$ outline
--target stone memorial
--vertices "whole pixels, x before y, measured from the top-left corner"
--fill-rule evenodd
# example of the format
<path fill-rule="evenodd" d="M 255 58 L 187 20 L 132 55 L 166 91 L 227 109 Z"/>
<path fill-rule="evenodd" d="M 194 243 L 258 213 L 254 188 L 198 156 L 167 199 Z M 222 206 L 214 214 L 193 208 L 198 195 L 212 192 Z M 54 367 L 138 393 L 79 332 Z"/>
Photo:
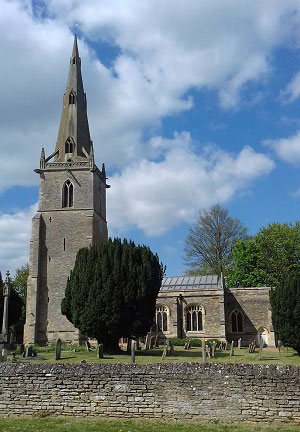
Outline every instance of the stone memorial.
<path fill-rule="evenodd" d="M 263 348 L 264 344 L 264 341 L 262 337 L 260 339 L 259 350 L 258 354 L 257 359 L 258 360 L 260 361 L 262 357 Z"/>
<path fill-rule="evenodd" d="M 212 358 L 215 358 L 216 342 L 214 341 L 213 340 L 212 347 L 212 353 L 211 354 Z"/>
<path fill-rule="evenodd" d="M 61 358 L 61 348 L 62 344 L 61 339 L 57 339 L 55 346 L 55 360 L 60 360 Z"/>
<path fill-rule="evenodd" d="M 4 344 L 8 342 L 8 306 L 9 298 L 11 291 L 11 287 L 10 274 L 8 270 L 6 273 L 6 278 L 3 287 L 3 295 L 4 299 L 3 312 L 2 324 L 2 328 L 0 336 L 0 343 L 4 348 Z"/>
<path fill-rule="evenodd" d="M 2 353 L 1 353 L 3 361 L 2 359 L 2 361 L 6 362 L 7 360 L 8 350 L 6 349 L 2 349 Z"/>
<path fill-rule="evenodd" d="M 230 356 L 233 356 L 234 354 L 234 341 L 231 342 L 230 351 Z"/>
<path fill-rule="evenodd" d="M 135 356 L 136 346 L 136 342 L 137 341 L 133 340 L 131 342 L 131 364 L 135 364 Z"/>
<path fill-rule="evenodd" d="M 241 349 L 241 344 L 242 340 L 240 337 L 238 340 L 238 349 Z"/>
<path fill-rule="evenodd" d="M 207 359 L 206 358 L 206 347 L 205 338 L 202 338 L 202 363 L 206 363 Z"/>
<path fill-rule="evenodd" d="M 162 355 L 162 358 L 160 359 L 164 360 L 165 360 L 165 359 L 167 355 L 168 349 L 168 345 L 165 345 Z"/>
<path fill-rule="evenodd" d="M 91 345 L 89 341 L 87 339 L 85 343 L 87 351 L 92 351 Z"/>
<path fill-rule="evenodd" d="M 97 349 L 97 357 L 98 359 L 102 359 L 104 358 L 103 353 L 103 344 L 98 344 Z"/>
<path fill-rule="evenodd" d="M 32 357 L 33 355 L 33 349 L 31 345 L 30 345 L 26 347 L 24 352 L 24 354 L 25 352 L 24 357 Z"/>
<path fill-rule="evenodd" d="M 175 351 L 174 350 L 174 346 L 172 342 L 170 340 L 169 343 L 169 354 L 172 355 L 173 355 Z"/>
<path fill-rule="evenodd" d="M 145 339 L 144 350 L 148 350 L 150 345 L 150 343 L 151 333 L 147 333 L 147 335 Z"/>

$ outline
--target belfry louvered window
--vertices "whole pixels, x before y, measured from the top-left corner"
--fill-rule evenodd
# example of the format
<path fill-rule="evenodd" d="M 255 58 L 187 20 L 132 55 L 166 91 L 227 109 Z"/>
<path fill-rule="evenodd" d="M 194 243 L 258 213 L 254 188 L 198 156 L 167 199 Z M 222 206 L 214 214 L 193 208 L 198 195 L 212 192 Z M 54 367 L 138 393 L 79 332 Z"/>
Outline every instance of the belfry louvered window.
<path fill-rule="evenodd" d="M 231 320 L 232 332 L 235 333 L 239 332 L 243 332 L 243 316 L 241 312 L 238 310 L 236 309 L 232 311 L 231 316 Z"/>
<path fill-rule="evenodd" d="M 71 104 L 75 104 L 76 102 L 76 96 L 74 91 L 72 90 L 69 95 L 69 102 L 70 106 Z"/>
<path fill-rule="evenodd" d="M 71 180 L 67 180 L 64 184 L 63 186 L 62 197 L 62 207 L 64 208 L 73 207 L 74 196 L 73 185 L 70 181 Z"/>
<path fill-rule="evenodd" d="M 69 153 L 73 153 L 74 151 L 74 143 L 71 137 L 68 137 L 68 138 L 65 143 L 65 154 Z"/>
<path fill-rule="evenodd" d="M 192 305 L 187 308 L 186 313 L 186 327 L 187 331 L 202 331 L 203 329 L 202 311 L 202 307 L 198 305 Z"/>

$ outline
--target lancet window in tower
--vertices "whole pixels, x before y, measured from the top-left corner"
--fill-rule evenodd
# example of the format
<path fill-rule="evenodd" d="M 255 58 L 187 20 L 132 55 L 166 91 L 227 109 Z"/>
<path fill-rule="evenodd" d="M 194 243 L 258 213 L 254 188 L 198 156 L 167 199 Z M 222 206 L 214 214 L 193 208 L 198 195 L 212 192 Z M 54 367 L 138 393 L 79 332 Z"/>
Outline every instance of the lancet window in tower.
<path fill-rule="evenodd" d="M 68 138 L 65 143 L 65 154 L 70 153 L 74 153 L 74 143 L 71 137 L 68 137 Z"/>
<path fill-rule="evenodd" d="M 62 196 L 62 207 L 64 208 L 73 207 L 74 197 L 74 190 L 73 185 L 70 180 L 68 180 L 64 183 L 63 187 Z"/>
<path fill-rule="evenodd" d="M 74 91 L 72 90 L 69 95 L 69 104 L 71 105 L 76 103 L 76 96 Z"/>

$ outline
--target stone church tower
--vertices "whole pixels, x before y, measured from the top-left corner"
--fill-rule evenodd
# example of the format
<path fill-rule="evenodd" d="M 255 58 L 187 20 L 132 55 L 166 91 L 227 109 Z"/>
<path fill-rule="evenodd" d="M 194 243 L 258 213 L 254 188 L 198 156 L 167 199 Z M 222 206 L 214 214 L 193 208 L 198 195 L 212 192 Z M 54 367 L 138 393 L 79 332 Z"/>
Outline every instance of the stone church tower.
<path fill-rule="evenodd" d="M 63 99 L 63 107 L 55 150 L 49 157 L 45 157 L 44 149 L 42 149 L 39 169 L 35 170 L 40 176 L 39 207 L 32 221 L 32 236 L 30 244 L 30 254 L 26 318 L 24 340 L 26 344 L 53 342 L 57 338 L 67 341 L 79 341 L 79 331 L 61 313 L 61 301 L 64 296 L 66 281 L 73 266 L 78 249 L 107 239 L 106 204 L 106 176 L 104 163 L 100 172 L 94 161 L 93 144 L 90 137 L 87 113 L 87 104 L 81 74 L 81 62 L 78 51 L 77 40 L 75 36 L 66 89 Z"/>

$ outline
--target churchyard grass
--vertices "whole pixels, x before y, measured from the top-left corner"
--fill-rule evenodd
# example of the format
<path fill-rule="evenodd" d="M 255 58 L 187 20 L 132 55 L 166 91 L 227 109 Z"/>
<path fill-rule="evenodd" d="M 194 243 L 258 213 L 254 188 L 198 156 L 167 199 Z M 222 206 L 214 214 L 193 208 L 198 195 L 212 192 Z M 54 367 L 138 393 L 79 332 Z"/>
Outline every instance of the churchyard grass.
<path fill-rule="evenodd" d="M 84 419 L 84 420 L 69 418 L 20 418 L 0 419 L 0 432 L 48 432 L 52 431 L 59 432 L 281 432 L 299 432 L 299 426 L 268 425 L 226 424 L 214 424 L 179 423 L 144 420 L 126 420 L 116 419 L 112 420 L 96 419 Z"/>
<path fill-rule="evenodd" d="M 258 360 L 258 349 L 253 353 L 249 353 L 247 348 L 243 348 L 239 349 L 235 347 L 233 356 L 229 356 L 230 350 L 224 351 L 217 349 L 215 358 L 207 358 L 207 362 L 216 363 L 222 363 L 279 364 L 300 365 L 300 358 L 295 351 L 290 348 L 282 348 L 279 356 L 278 349 L 272 348 L 264 348 L 262 354 L 261 360 Z M 40 348 L 36 347 L 39 356 L 43 356 L 46 360 L 28 360 L 26 359 L 18 361 L 32 361 L 40 363 L 71 363 L 83 361 L 90 363 L 130 363 L 130 355 L 123 351 L 119 354 L 104 354 L 104 359 L 97 359 L 96 352 L 96 348 L 89 352 L 83 346 L 76 352 L 68 346 L 68 350 L 62 349 L 60 360 L 55 361 L 55 353 L 51 346 L 48 353 L 46 348 Z M 145 351 L 136 351 L 136 355 L 135 360 L 136 364 L 142 364 L 162 362 L 166 363 L 181 362 L 202 362 L 201 352 L 201 348 L 194 347 L 185 351 L 183 347 L 175 346 L 173 355 L 165 357 L 164 361 L 161 359 L 163 347 L 158 348 Z M 9 360 L 13 359 L 10 354 Z"/>

